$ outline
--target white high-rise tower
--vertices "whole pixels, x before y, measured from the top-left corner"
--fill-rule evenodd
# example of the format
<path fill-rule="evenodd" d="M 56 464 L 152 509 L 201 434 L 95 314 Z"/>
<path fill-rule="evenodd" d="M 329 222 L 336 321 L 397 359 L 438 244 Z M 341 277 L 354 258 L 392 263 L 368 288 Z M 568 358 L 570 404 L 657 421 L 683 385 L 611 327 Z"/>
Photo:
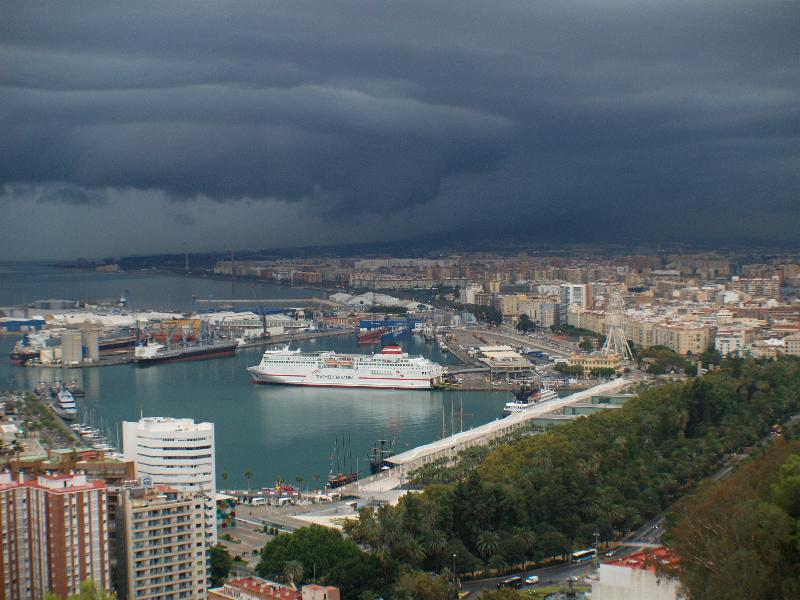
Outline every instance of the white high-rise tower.
<path fill-rule="evenodd" d="M 193 419 L 177 419 L 165 417 L 141 418 L 138 422 L 123 422 L 123 452 L 125 459 L 134 461 L 137 476 L 143 484 L 164 485 L 183 491 L 202 492 L 205 498 L 206 530 L 206 543 L 209 547 L 217 543 L 216 522 L 216 493 L 215 470 L 214 423 L 195 423 Z"/>

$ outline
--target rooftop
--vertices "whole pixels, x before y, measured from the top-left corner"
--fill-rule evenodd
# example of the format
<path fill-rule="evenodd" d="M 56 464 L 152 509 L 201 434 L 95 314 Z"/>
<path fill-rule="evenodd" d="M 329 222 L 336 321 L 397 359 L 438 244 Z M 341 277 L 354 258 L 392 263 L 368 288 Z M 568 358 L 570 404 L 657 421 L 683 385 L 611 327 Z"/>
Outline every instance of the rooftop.
<path fill-rule="evenodd" d="M 657 566 L 673 566 L 678 564 L 678 557 L 667 548 L 661 547 L 659 548 L 649 549 L 606 563 L 611 566 L 626 567 L 632 569 L 643 570 L 655 573 Z"/>

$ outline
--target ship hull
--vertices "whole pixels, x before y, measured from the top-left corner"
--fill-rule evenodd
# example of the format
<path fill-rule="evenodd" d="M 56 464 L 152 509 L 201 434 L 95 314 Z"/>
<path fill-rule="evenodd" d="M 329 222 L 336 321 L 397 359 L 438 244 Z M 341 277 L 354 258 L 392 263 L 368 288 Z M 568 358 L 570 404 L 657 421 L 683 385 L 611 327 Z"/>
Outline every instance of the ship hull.
<path fill-rule="evenodd" d="M 333 376 L 329 379 L 322 377 L 310 377 L 302 375 L 264 374 L 253 369 L 249 369 L 254 384 L 292 385 L 314 387 L 339 387 L 381 389 L 429 390 L 434 387 L 429 379 L 391 378 L 369 378 L 353 376 Z"/>
<path fill-rule="evenodd" d="M 139 366 L 145 366 L 169 362 L 180 362 L 202 360 L 235 355 L 236 345 L 224 346 L 226 347 L 216 348 L 188 349 L 183 352 L 163 356 L 143 357 L 134 357 L 133 363 Z"/>

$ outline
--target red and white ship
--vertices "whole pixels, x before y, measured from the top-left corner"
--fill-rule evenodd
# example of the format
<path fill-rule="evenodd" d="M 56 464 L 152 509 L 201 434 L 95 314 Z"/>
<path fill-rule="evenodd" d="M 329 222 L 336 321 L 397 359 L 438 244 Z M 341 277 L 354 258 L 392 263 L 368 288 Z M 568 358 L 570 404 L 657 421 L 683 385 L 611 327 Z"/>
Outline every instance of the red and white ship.
<path fill-rule="evenodd" d="M 332 351 L 314 352 L 307 353 L 286 348 L 274 350 L 266 350 L 259 365 L 247 368 L 256 383 L 288 384 L 292 385 L 410 389 L 430 389 L 439 383 L 444 373 L 443 367 L 421 356 L 408 356 L 398 344 L 386 345 L 379 353 L 370 355 L 350 354 L 338 354 Z"/>

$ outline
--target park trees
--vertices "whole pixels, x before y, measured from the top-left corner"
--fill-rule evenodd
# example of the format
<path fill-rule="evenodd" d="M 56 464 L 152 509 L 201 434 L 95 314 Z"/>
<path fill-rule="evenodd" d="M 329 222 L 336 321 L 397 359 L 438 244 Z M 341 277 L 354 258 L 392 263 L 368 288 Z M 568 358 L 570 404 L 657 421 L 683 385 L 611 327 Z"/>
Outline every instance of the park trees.
<path fill-rule="evenodd" d="M 219 587 L 229 575 L 232 567 L 233 562 L 231 557 L 226 548 L 222 545 L 216 545 L 211 548 L 209 557 L 210 563 L 210 571 L 211 587 Z"/>
<path fill-rule="evenodd" d="M 699 493 L 683 500 L 670 512 L 668 541 L 680 559 L 673 574 L 679 576 L 691 599 L 716 600 L 736 600 L 787 599 L 800 597 L 800 549 L 798 533 L 798 518 L 800 514 L 800 442 L 786 442 L 778 440 L 759 458 L 739 469 L 729 478 L 703 486 Z"/>

